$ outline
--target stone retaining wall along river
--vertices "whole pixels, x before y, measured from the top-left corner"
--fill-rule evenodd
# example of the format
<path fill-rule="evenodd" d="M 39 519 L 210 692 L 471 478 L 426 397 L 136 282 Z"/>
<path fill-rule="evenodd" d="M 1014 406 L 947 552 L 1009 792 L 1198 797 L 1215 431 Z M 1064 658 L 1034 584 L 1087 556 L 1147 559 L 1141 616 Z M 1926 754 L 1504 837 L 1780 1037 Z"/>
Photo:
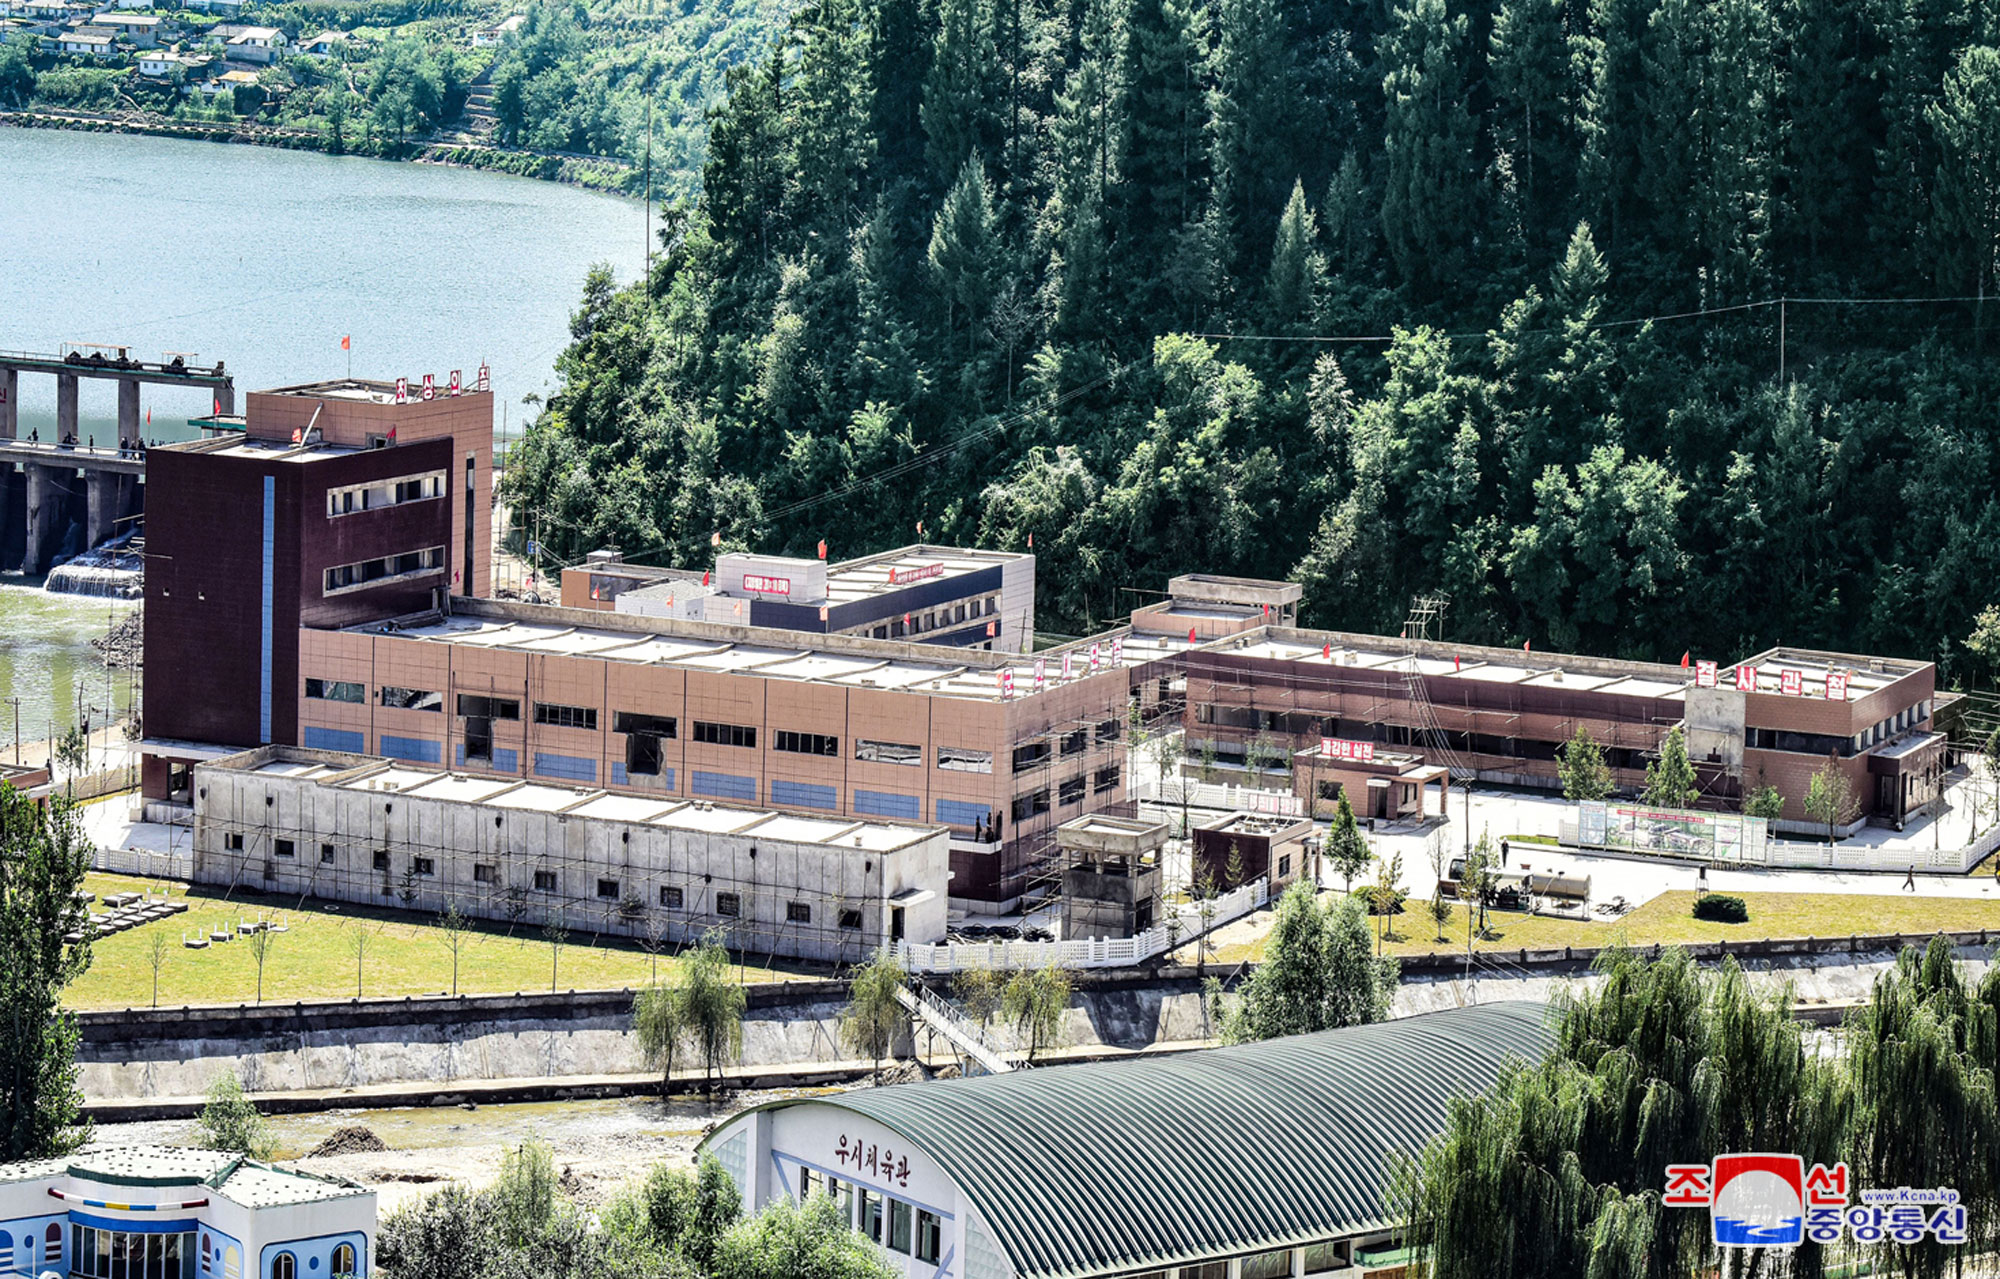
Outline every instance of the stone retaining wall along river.
<path fill-rule="evenodd" d="M 81 1085 L 92 1102 L 199 1096 L 222 1070 L 234 1070 L 253 1093 L 409 1086 L 436 1090 L 477 1081 L 569 1080 L 581 1076 L 640 1075 L 645 1071 L 631 1029 L 632 991 L 491 996 L 81 1013 Z M 1080 974 L 1062 1036 L 1065 1048 L 1117 1053 L 1199 1045 L 1214 1033 L 1203 1008 L 1201 974 L 1181 969 Z M 750 987 L 738 1083 L 755 1086 L 809 1077 L 815 1065 L 855 1066 L 839 1039 L 838 1016 L 847 994 L 842 982 L 777 983 Z M 1397 1016 L 1503 999 L 1545 999 L 1591 981 L 1591 952 L 1488 952 L 1468 968 L 1460 957 L 1429 957 L 1407 964 L 1394 1008 Z M 1872 938 L 1730 947 L 1757 987 L 1772 991 L 1790 985 L 1802 1017 L 1828 1023 L 1867 998 L 1874 980 L 1893 963 L 1901 939 Z M 1971 933 L 1957 938 L 1959 954 L 1976 980 L 1993 960 L 1992 937 Z M 1000 1047 L 1019 1047 L 997 1022 L 988 1035 Z M 1693 947 L 1705 962 L 1720 962 L 1719 946 Z M 310 1106 L 344 1104 L 334 1097 L 301 1100 Z"/>

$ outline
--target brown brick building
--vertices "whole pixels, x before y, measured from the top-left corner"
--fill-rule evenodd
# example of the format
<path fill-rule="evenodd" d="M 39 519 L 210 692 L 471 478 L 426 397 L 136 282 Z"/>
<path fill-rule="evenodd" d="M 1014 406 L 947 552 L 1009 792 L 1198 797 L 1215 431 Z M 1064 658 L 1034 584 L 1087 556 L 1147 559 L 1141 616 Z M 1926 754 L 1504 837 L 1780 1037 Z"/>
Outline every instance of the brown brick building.
<path fill-rule="evenodd" d="M 147 794 L 158 799 L 185 792 L 188 764 L 214 751 L 183 750 L 178 744 L 243 747 L 297 741 L 300 636 L 306 631 L 443 606 L 446 596 L 486 593 L 490 560 L 491 394 L 480 390 L 398 403 L 393 384 L 343 380 L 249 394 L 241 429 L 148 451 L 149 489 L 160 498 L 148 515 L 145 626 L 148 663 L 155 676 L 146 683 L 143 721 L 150 739 L 144 767 Z"/>
<path fill-rule="evenodd" d="M 1946 764 L 1946 741 L 1930 727 L 1937 694 L 1931 664 L 1781 648 L 1724 667 L 1695 661 L 1686 667 L 1345 633 L 1248 626 L 1183 654 L 1190 752 L 1211 751 L 1221 763 L 1295 756 L 1329 738 L 1379 744 L 1390 751 L 1494 782 L 1539 787 L 1558 786 L 1558 749 L 1582 727 L 1601 744 L 1619 787 L 1637 790 L 1667 731 L 1682 724 L 1707 801 L 1729 807 L 1759 785 L 1775 785 L 1785 800 L 1784 820 L 1803 823 L 1807 778 L 1832 760 L 1855 788 L 1854 818 L 1899 825 L 1937 798 Z"/>

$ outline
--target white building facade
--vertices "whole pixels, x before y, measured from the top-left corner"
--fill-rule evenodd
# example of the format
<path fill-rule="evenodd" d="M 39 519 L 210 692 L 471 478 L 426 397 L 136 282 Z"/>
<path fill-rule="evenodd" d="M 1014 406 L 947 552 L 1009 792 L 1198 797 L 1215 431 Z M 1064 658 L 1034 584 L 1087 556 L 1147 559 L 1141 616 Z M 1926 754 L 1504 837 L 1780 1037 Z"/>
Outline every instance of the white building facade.
<path fill-rule="evenodd" d="M 570 930 L 686 942 L 720 929 L 732 949 L 835 963 L 859 962 L 886 943 L 943 939 L 949 874 L 949 834 L 943 827 L 888 823 L 475 776 L 346 753 L 276 746 L 261 748 L 196 766 L 194 878 L 203 883 L 436 912 L 454 904 L 465 915 L 535 926 L 558 922 Z"/>
<path fill-rule="evenodd" d="M 373 1273 L 376 1195 L 358 1184 L 255 1161 L 229 1153 L 169 1147 L 124 1147 L 91 1152 L 66 1160 L 0 1164 L 0 1277 L 36 1279 L 51 1273 L 75 1279 L 362 1279 Z"/>

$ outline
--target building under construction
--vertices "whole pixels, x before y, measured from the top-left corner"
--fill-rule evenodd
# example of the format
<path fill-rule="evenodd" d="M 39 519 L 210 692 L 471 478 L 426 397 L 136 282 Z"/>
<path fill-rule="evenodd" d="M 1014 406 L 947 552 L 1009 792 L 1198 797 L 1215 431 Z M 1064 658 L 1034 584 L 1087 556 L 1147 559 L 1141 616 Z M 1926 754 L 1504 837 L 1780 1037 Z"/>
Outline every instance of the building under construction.
<path fill-rule="evenodd" d="M 675 949 L 716 930 L 740 953 L 838 963 L 859 963 L 884 943 L 942 941 L 946 922 L 947 835 L 940 827 L 833 818 L 450 773 L 377 758 L 272 746 L 197 765 L 193 873 L 197 883 L 434 912 L 456 908 L 465 916 L 584 935 L 608 934 Z"/>
<path fill-rule="evenodd" d="M 1186 754 L 1295 787 L 1294 768 L 1351 760 L 1380 746 L 1396 767 L 1366 771 L 1382 817 L 1419 813 L 1428 782 L 1467 779 L 1553 787 L 1559 749 L 1581 728 L 1601 744 L 1618 785 L 1637 789 L 1668 732 L 1682 727 L 1708 803 L 1728 806 L 1759 785 L 1775 786 L 1798 822 L 1809 776 L 1832 760 L 1857 793 L 1853 819 L 1901 824 L 1936 803 L 1950 758 L 1934 723 L 1935 673 L 1931 664 L 1780 648 L 1726 665 L 1704 659 L 1677 666 L 1456 644 L 1442 637 L 1444 601 L 1419 599 L 1400 638 L 1298 629 L 1298 584 L 1190 573 L 1116 629 L 1030 654 L 1011 652 L 1032 625 L 1033 557 L 916 545 L 841 564 L 719 556 L 697 618 L 672 577 L 618 582 L 609 560 L 565 577 L 573 608 L 487 600 L 491 398 L 475 391 L 420 401 L 393 384 L 341 381 L 250 396 L 243 438 L 176 449 L 176 484 L 156 492 L 149 531 L 148 658 L 143 784 L 150 811 L 195 807 L 194 764 L 235 749 L 291 745 L 480 779 L 475 785 L 630 797 L 667 808 L 695 802 L 795 813 L 817 821 L 937 826 L 946 832 L 950 870 L 926 885 L 969 913 L 1005 913 L 1061 892 L 1056 827 L 1092 813 L 1130 814 L 1132 724 L 1186 726 Z"/>

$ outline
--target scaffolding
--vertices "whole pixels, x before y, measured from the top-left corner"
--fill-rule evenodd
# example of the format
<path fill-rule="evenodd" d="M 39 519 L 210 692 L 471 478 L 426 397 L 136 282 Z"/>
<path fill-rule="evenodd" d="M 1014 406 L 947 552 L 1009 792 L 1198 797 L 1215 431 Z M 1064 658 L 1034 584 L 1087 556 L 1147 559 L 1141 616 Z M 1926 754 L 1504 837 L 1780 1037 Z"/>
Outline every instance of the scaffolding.
<path fill-rule="evenodd" d="M 716 933 L 742 962 L 790 960 L 841 966 L 863 963 L 890 938 L 885 858 L 896 853 L 814 844 L 816 871 L 795 865 L 758 874 L 787 841 L 750 832 L 680 831 L 635 821 L 513 809 L 427 797 L 437 808 L 468 809 L 467 820 L 390 822 L 388 809 L 407 793 L 324 787 L 372 800 L 368 829 L 344 829 L 338 819 L 339 806 L 267 797 L 263 821 L 245 816 L 255 785 L 235 786 L 225 814 L 219 795 L 198 805 L 193 838 L 193 880 L 230 898 L 246 893 L 292 898 L 301 910 L 311 901 L 342 902 L 436 918 L 454 907 L 467 918 L 542 932 L 543 938 L 573 944 L 624 943 L 664 959 Z M 631 848 L 634 831 L 740 839 L 745 856 L 673 859 L 662 846 L 652 856 L 635 856 Z M 604 847 L 623 855 L 622 862 L 587 855 L 591 829 L 605 831 Z M 662 795 L 660 803 L 712 810 L 715 805 Z M 861 884 L 838 882 L 858 858 Z M 216 770 L 201 769 L 203 790 L 217 789 Z M 614 792 L 579 790 L 578 804 Z M 242 772 L 260 784 L 285 778 Z M 866 819 L 813 817 L 865 826 Z M 746 819 L 771 810 L 744 809 Z M 438 777 L 466 777 L 440 769 Z M 319 820 L 330 807 L 334 821 Z"/>

